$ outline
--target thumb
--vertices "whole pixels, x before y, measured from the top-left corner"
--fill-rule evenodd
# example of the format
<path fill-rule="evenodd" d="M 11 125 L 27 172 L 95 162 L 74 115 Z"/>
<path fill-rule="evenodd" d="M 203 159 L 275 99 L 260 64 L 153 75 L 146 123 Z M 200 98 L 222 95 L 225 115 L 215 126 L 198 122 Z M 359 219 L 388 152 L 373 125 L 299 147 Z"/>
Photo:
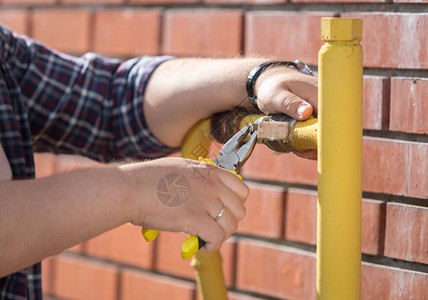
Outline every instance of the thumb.
<path fill-rule="evenodd" d="M 276 94 L 273 99 L 271 99 L 270 103 L 265 103 L 265 105 L 262 104 L 260 108 L 263 112 L 268 113 L 281 113 L 286 114 L 293 118 L 297 120 L 306 120 L 312 115 L 313 111 L 313 107 L 306 101 L 297 96 L 289 91 L 284 90 L 280 93 Z"/>

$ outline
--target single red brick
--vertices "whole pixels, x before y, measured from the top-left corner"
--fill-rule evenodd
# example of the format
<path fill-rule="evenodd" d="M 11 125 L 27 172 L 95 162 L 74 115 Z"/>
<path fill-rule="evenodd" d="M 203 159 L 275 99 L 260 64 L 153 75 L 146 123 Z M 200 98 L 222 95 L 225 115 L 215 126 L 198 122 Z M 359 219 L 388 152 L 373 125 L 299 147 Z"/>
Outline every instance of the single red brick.
<path fill-rule="evenodd" d="M 290 188 L 287 194 L 285 225 L 285 238 L 289 240 L 315 245 L 317 241 L 317 193 L 312 191 Z M 378 255 L 382 254 L 384 230 L 385 210 L 385 202 L 367 199 L 363 199 L 362 206 L 362 251 L 369 254 Z"/>
<path fill-rule="evenodd" d="M 120 299 L 141 299 L 143 298 L 149 300 L 168 299 L 187 300 L 191 300 L 194 298 L 195 290 L 195 285 L 190 282 L 156 274 L 128 269 L 124 268 L 121 273 L 121 282 Z"/>
<path fill-rule="evenodd" d="M 357 3 L 374 2 L 389 2 L 389 0 L 357 0 L 359 1 L 351 0 L 318 0 L 315 2 L 320 3 L 331 3 L 335 2 L 346 3 L 352 3 L 359 2 Z M 313 0 L 291 0 L 291 2 L 313 2 Z"/>
<path fill-rule="evenodd" d="M 196 3 L 201 1 L 199 0 L 161 0 L 163 1 L 157 0 L 127 0 L 131 3 L 151 4 L 157 4 L 161 3 L 164 4 L 179 3 L 177 4 L 186 3 Z"/>
<path fill-rule="evenodd" d="M 86 254 L 121 263 L 143 268 L 151 268 L 153 265 L 153 243 L 149 243 L 145 241 L 141 233 L 141 228 L 130 224 L 125 224 L 88 241 L 86 247 Z"/>
<path fill-rule="evenodd" d="M 379 265 L 363 262 L 362 267 L 361 285 L 362 289 L 362 300 L 369 300 L 374 299 L 378 300 L 401 299 L 425 299 L 428 294 L 428 274 L 420 272 Z"/>
<path fill-rule="evenodd" d="M 389 124 L 390 81 L 388 78 L 375 76 L 364 76 L 363 87 L 363 127 L 366 129 L 387 129 Z"/>
<path fill-rule="evenodd" d="M 428 33 L 428 13 L 346 13 L 341 16 L 344 17 L 361 18 L 363 21 L 363 38 L 361 44 L 363 48 L 365 66 L 379 67 L 404 68 L 428 68 L 428 41 L 426 37 Z"/>
<path fill-rule="evenodd" d="M 213 56 L 236 55 L 242 53 L 242 41 L 243 19 L 242 12 L 238 10 L 204 9 L 198 10 L 175 10 L 167 11 L 164 17 L 164 29 L 162 43 L 162 51 L 167 54 L 190 55 L 209 55 Z"/>
<path fill-rule="evenodd" d="M 289 240 L 312 244 L 316 244 L 317 220 L 317 193 L 314 191 L 310 191 L 292 188 L 288 190 L 287 195 L 285 215 L 285 238 Z"/>
<path fill-rule="evenodd" d="M 254 55 L 273 56 L 281 59 L 293 61 L 298 58 L 307 64 L 318 65 L 318 52 L 323 43 L 320 38 L 321 26 L 321 17 L 333 16 L 328 13 L 294 13 L 274 11 L 263 11 L 259 12 L 251 12 L 246 14 L 245 41 L 245 55 Z"/>
<path fill-rule="evenodd" d="M 89 10 L 79 9 L 35 9 L 33 13 L 33 38 L 41 41 L 58 50 L 74 54 L 80 54 L 88 50 L 89 46 L 89 40 L 90 18 L 91 14 Z"/>
<path fill-rule="evenodd" d="M 289 1 L 287 0 L 205 0 L 202 2 L 212 4 L 210 3 L 217 4 L 255 4 L 259 5 L 264 4 L 274 4 L 285 3 Z"/>
<path fill-rule="evenodd" d="M 55 283 L 55 276 L 56 278 L 55 269 L 55 263 L 56 265 L 55 257 L 48 257 L 42 261 L 42 290 L 44 294 L 52 294 Z"/>
<path fill-rule="evenodd" d="M 155 269 L 162 272 L 176 275 L 192 279 L 194 278 L 194 269 L 190 265 L 191 260 L 183 260 L 181 256 L 181 246 L 188 236 L 184 233 L 160 232 L 156 240 L 157 243 L 155 259 Z"/>
<path fill-rule="evenodd" d="M 411 149 L 412 151 L 410 155 L 412 162 L 409 166 L 409 171 L 410 179 L 408 183 L 409 189 L 411 192 L 410 194 L 421 198 L 428 199 L 428 180 L 426 180 L 428 177 L 428 143 L 413 143 Z"/>
<path fill-rule="evenodd" d="M 55 270 L 55 285 L 53 289 L 53 293 L 56 297 L 72 299 L 116 299 L 116 295 L 118 278 L 118 270 L 116 266 L 110 264 L 97 262 L 86 258 L 66 256 L 67 255 L 60 255 L 55 257 L 56 259 Z"/>
<path fill-rule="evenodd" d="M 237 240 L 233 236 L 227 240 L 223 245 L 220 250 L 221 255 L 223 262 L 222 261 L 223 267 L 223 271 L 225 283 L 228 287 L 235 287 L 235 268 Z"/>
<path fill-rule="evenodd" d="M 263 236 L 263 237 L 278 238 L 282 238 L 282 231 L 284 216 L 284 204 L 286 192 L 285 188 L 251 183 L 249 186 L 251 190 L 247 201 L 245 205 L 246 209 L 246 215 L 243 220 L 239 223 L 239 232 Z"/>
<path fill-rule="evenodd" d="M 88 4 L 92 3 L 97 4 L 95 3 L 108 4 L 118 4 L 126 2 L 126 0 L 57 0 L 61 3 L 68 4 Z"/>
<path fill-rule="evenodd" d="M 428 263 L 428 236 L 426 232 L 428 225 L 428 208 L 396 203 L 388 203 L 387 208 L 385 244 L 385 256 L 388 256 L 405 260 L 418 262 L 426 264 Z"/>
<path fill-rule="evenodd" d="M 153 55 L 158 54 L 159 50 L 160 24 L 160 10 L 156 9 L 132 9 L 99 10 L 95 14 L 94 51 L 108 55 L 135 56 L 146 55 Z"/>
<path fill-rule="evenodd" d="M 392 78 L 391 83 L 391 104 L 390 127 L 391 130 L 417 133 L 428 134 L 428 101 L 426 101 L 426 95 L 428 95 L 428 79 L 416 78 L 411 79 L 407 78 Z"/>
<path fill-rule="evenodd" d="M 409 196 L 411 197 L 428 198 L 428 168 L 428 143 L 422 143 L 399 141 L 385 139 L 381 138 L 365 137 L 363 140 L 363 190 L 368 191 Z"/>
<path fill-rule="evenodd" d="M 407 164 L 412 162 L 406 162 L 407 155 L 409 151 L 410 145 L 405 143 L 400 143 L 390 140 L 365 137 L 363 140 L 363 174 L 362 178 L 363 186 L 363 190 L 367 191 L 382 192 L 406 194 L 407 190 L 404 186 L 406 185 L 405 177 L 402 170 L 406 170 Z"/>
<path fill-rule="evenodd" d="M 187 234 L 181 233 L 161 232 L 157 239 L 157 252 L 155 258 L 155 266 L 156 270 L 167 273 L 192 279 L 195 277 L 195 270 L 190 266 L 191 260 L 183 260 L 181 256 L 181 246 L 188 236 Z M 223 261 L 223 272 L 227 286 L 233 286 L 234 262 L 235 244 L 235 240 L 232 236 L 229 240 L 224 243 L 221 249 L 221 253 Z"/>
<path fill-rule="evenodd" d="M 316 299 L 315 276 L 315 272 L 316 264 L 315 253 L 308 252 L 284 246 L 278 245 L 246 239 L 242 239 L 238 242 L 237 275 L 237 288 L 244 290 L 265 294 L 271 296 L 292 299 Z"/>
<path fill-rule="evenodd" d="M 4 9 L 0 10 L 0 22 L 19 34 L 28 34 L 27 30 L 28 22 L 28 13 L 26 10 L 22 9 Z"/>
<path fill-rule="evenodd" d="M 30 5 L 39 4 L 51 4 L 56 3 L 57 0 L 2 0 L 2 3 L 5 4 L 15 4 L 13 5 L 20 4 L 26 4 Z"/>
<path fill-rule="evenodd" d="M 428 3 L 428 0 L 394 0 L 394 2 L 410 3 Z"/>
<path fill-rule="evenodd" d="M 300 158 L 291 153 L 285 154 L 280 154 L 275 152 L 263 145 L 257 145 L 254 150 L 250 158 L 242 168 L 241 175 L 247 178 L 262 180 L 268 180 L 289 182 L 296 183 L 317 185 L 317 161 Z"/>
<path fill-rule="evenodd" d="M 67 249 L 67 251 L 77 253 L 85 253 L 86 249 L 86 242 L 85 242 L 78 244 Z"/>
<path fill-rule="evenodd" d="M 385 203 L 381 201 L 374 200 L 368 199 L 363 199 L 362 206 L 362 252 L 365 253 L 375 255 L 383 255 L 383 242 L 385 226 Z"/>

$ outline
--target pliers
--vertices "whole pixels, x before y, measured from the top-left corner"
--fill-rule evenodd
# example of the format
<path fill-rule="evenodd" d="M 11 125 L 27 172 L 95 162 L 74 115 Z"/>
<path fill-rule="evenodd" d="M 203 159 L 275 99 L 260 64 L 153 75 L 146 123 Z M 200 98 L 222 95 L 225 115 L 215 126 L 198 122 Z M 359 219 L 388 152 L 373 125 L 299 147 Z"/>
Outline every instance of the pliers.
<path fill-rule="evenodd" d="M 257 141 L 258 127 L 258 123 L 263 120 L 267 118 L 267 115 L 259 118 L 253 123 L 251 123 L 244 127 L 239 131 L 225 144 L 220 151 L 220 155 L 213 160 L 216 165 L 226 169 L 236 171 L 238 167 L 240 167 L 245 164 L 252 152 Z"/>
<path fill-rule="evenodd" d="M 222 148 L 218 157 L 213 159 L 205 158 L 199 158 L 199 161 L 204 161 L 226 169 L 237 175 L 241 179 L 243 178 L 235 172 L 242 164 L 243 166 L 250 156 L 257 142 L 258 127 L 258 123 L 269 117 L 265 116 L 258 119 L 253 123 L 248 124 L 236 133 Z M 189 236 L 182 245 L 182 249 L 181 250 L 183 259 L 187 259 L 193 256 L 199 249 L 205 245 L 205 242 L 197 236 Z M 142 233 L 147 241 L 151 241 L 155 239 L 158 233 L 156 230 L 143 229 Z"/>

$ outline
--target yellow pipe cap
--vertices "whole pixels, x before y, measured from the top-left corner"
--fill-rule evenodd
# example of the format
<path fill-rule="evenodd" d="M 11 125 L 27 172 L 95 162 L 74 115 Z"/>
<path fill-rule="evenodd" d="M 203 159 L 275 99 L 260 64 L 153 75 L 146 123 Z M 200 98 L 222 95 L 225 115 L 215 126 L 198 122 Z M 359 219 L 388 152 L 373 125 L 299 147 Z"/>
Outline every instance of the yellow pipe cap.
<path fill-rule="evenodd" d="M 354 18 L 321 18 L 321 36 L 322 40 L 326 42 L 343 41 L 355 41 L 353 40 L 361 41 L 362 37 L 362 20 Z"/>

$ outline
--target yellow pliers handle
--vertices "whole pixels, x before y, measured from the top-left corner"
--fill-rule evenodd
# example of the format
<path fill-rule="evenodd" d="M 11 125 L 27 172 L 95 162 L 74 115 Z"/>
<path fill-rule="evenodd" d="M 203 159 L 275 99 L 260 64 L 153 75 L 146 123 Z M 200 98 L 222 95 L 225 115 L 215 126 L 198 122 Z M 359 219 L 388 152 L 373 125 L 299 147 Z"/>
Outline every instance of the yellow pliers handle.
<path fill-rule="evenodd" d="M 181 250 L 183 259 L 188 259 L 192 257 L 199 249 L 205 245 L 205 242 L 202 240 L 197 236 L 189 236 L 182 245 L 182 246 Z M 217 165 L 212 159 L 206 158 L 200 158 L 197 160 L 207 162 L 209 163 L 217 166 Z M 242 177 L 233 170 L 228 170 L 238 176 L 242 181 Z"/>
<path fill-rule="evenodd" d="M 183 259 L 188 259 L 192 257 L 200 248 L 204 246 L 205 242 L 197 236 L 189 236 L 182 245 L 181 250 Z M 142 228 L 142 233 L 146 241 L 149 242 L 155 240 L 159 233 L 159 230 L 154 230 Z M 218 166 L 212 159 L 206 158 L 200 158 L 197 160 L 210 163 L 211 164 Z M 228 170 L 238 176 L 242 181 L 242 177 L 233 170 Z"/>
<path fill-rule="evenodd" d="M 151 242 L 151 241 L 155 240 L 159 233 L 159 231 L 157 230 L 145 229 L 147 228 L 142 228 L 142 234 L 147 242 Z"/>

